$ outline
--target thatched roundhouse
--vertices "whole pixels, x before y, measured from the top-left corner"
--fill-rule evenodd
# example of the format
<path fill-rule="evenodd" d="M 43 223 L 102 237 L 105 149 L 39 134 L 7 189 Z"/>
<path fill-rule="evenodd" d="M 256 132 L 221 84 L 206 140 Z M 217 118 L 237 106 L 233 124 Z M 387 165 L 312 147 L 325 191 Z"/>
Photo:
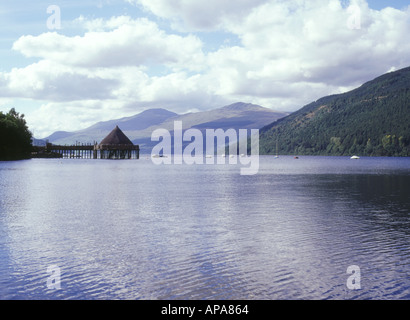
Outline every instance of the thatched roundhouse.
<path fill-rule="evenodd" d="M 100 154 L 100 159 L 139 159 L 139 146 L 133 144 L 129 138 L 124 134 L 118 126 L 117 126 L 97 145 L 96 150 L 99 150 Z"/>

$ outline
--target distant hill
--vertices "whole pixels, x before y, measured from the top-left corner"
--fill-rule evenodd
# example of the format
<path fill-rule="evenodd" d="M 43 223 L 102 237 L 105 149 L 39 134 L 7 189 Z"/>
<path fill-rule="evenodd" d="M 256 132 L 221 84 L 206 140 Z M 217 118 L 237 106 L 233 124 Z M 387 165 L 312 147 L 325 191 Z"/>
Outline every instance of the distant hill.
<path fill-rule="evenodd" d="M 240 129 L 247 129 L 250 135 L 250 129 L 258 129 L 289 114 L 284 112 L 278 112 L 256 105 L 239 102 L 224 107 L 208 111 L 184 114 L 169 119 L 165 121 L 159 126 L 150 127 L 141 132 L 132 132 L 139 136 L 132 141 L 140 146 L 141 150 L 144 152 L 150 151 L 158 142 L 151 142 L 151 134 L 155 129 L 159 128 L 168 129 L 173 136 L 174 121 L 181 121 L 183 125 L 183 130 L 194 128 L 203 132 L 204 138 L 206 129 L 220 129 L 224 130 L 233 129 L 237 131 Z M 184 142 L 183 145 L 184 146 L 191 142 Z M 204 146 L 206 145 L 204 140 Z"/>
<path fill-rule="evenodd" d="M 96 124 L 87 129 L 87 131 L 95 130 L 110 131 L 117 125 L 121 127 L 122 130 L 128 130 L 132 131 L 145 129 L 153 125 L 158 125 L 168 119 L 173 117 L 178 116 L 178 114 L 167 110 L 158 108 L 159 109 L 151 109 L 144 111 L 141 113 L 130 117 L 102 122 Z"/>
<path fill-rule="evenodd" d="M 45 141 L 47 140 L 35 139 L 37 138 L 32 138 L 32 145 L 35 146 L 45 146 L 47 142 Z"/>
<path fill-rule="evenodd" d="M 48 141 L 46 140 L 53 141 L 64 139 L 73 135 L 72 134 L 71 132 L 62 131 L 58 131 L 56 132 L 55 132 L 51 135 L 48 137 L 44 139 L 40 139 L 43 141 Z M 36 141 L 41 140 L 39 139 L 35 139 Z"/>
<path fill-rule="evenodd" d="M 268 124 L 290 114 L 283 112 L 276 112 L 270 109 L 256 105 L 239 102 L 231 105 L 209 111 L 188 113 L 180 115 L 164 109 L 151 109 L 130 117 L 107 121 L 97 123 L 85 129 L 73 132 L 56 132 L 44 139 L 54 144 L 65 145 L 75 144 L 76 142 L 85 143 L 90 143 L 99 142 L 117 125 L 131 139 L 134 144 L 139 144 L 142 153 L 151 152 L 152 147 L 159 142 L 151 142 L 151 135 L 154 130 L 160 128 L 169 130 L 172 134 L 174 127 L 174 121 L 182 121 L 183 129 L 196 128 L 202 131 L 209 129 L 215 129 L 220 128 L 224 130 L 231 129 L 259 129 Z"/>
<path fill-rule="evenodd" d="M 314 155 L 351 155 L 376 156 L 410 156 L 410 67 L 393 72 L 388 73 L 364 84 L 355 90 L 342 94 L 324 97 L 281 119 L 265 127 L 260 130 L 260 154 L 271 154 Z"/>
<path fill-rule="evenodd" d="M 54 133 L 47 137 L 41 140 L 47 140 L 53 144 L 64 145 L 69 145 L 77 143 L 75 142 L 86 143 L 90 143 L 99 142 L 118 125 L 124 132 L 135 131 L 139 131 L 155 125 L 159 125 L 166 120 L 179 115 L 164 109 L 149 109 L 133 116 L 112 120 L 99 122 L 85 129 L 73 132 L 59 131 Z"/>

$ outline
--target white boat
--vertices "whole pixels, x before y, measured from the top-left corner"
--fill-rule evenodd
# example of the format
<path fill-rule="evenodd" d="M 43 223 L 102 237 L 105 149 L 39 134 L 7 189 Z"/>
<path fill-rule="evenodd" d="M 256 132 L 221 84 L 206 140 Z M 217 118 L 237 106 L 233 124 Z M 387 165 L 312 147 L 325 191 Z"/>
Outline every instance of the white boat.
<path fill-rule="evenodd" d="M 353 156 L 349 159 L 359 159 L 361 158 L 357 156 Z"/>

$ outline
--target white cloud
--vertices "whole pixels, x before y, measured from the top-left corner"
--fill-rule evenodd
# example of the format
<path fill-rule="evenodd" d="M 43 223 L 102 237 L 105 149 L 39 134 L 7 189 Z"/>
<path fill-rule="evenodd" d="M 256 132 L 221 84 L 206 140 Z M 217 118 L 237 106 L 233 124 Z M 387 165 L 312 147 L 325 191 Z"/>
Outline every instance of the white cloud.
<path fill-rule="evenodd" d="M 44 138 L 57 131 L 74 131 L 83 129 L 94 124 L 99 121 L 117 118 L 118 112 L 122 107 L 122 103 L 114 100 L 109 101 L 89 100 L 82 100 L 84 101 L 70 102 L 48 102 L 43 104 L 36 110 L 26 114 L 26 117 L 29 127 L 34 129 L 34 136 L 37 138 Z"/>
<path fill-rule="evenodd" d="M 88 99 L 106 99 L 112 97 L 111 90 L 118 85 L 118 79 L 106 79 L 85 70 L 75 70 L 63 65 L 46 60 L 41 61 L 30 65 L 24 68 L 15 68 L 6 73 L 0 73 L 0 94 L 5 97 L 22 98 L 49 101 L 70 101 Z"/>
<path fill-rule="evenodd" d="M 183 66 L 187 68 L 191 67 L 195 70 L 202 61 L 202 41 L 193 35 L 180 36 L 173 34 L 168 34 L 158 28 L 156 24 L 144 18 L 135 20 L 125 16 L 113 18 L 107 21 L 99 19 L 88 21 L 84 20 L 84 26 L 94 31 L 88 31 L 82 36 L 69 37 L 55 32 L 44 33 L 38 36 L 23 36 L 14 43 L 13 49 L 22 53 L 27 57 L 37 57 L 67 65 L 91 68 L 98 67 L 136 66 L 158 64 L 177 68 Z"/>
<path fill-rule="evenodd" d="M 270 97 L 273 101 L 279 97 L 286 100 L 280 105 L 295 108 L 295 101 L 301 101 L 297 97 L 306 96 L 305 104 L 329 93 L 336 93 L 360 84 L 390 70 L 393 66 L 397 68 L 407 67 L 410 63 L 410 34 L 405 30 L 410 30 L 410 12 L 390 8 L 380 11 L 370 10 L 365 1 L 358 0 L 354 4 L 359 7 L 361 28 L 356 30 L 348 27 L 348 23 L 351 13 L 336 0 L 324 1 L 270 1 L 253 9 L 243 20 L 241 24 L 227 23 L 225 27 L 242 39 L 242 47 L 223 48 L 207 56 L 211 66 L 209 73 L 214 75 L 215 85 L 222 94 L 259 98 Z M 305 90 L 312 94 L 305 96 Z M 291 88 L 298 88 L 299 92 Z"/>
<path fill-rule="evenodd" d="M 108 115 L 114 118 L 131 115 L 149 107 L 164 107 L 180 113 L 190 110 L 212 108 L 236 101 L 246 101 L 285 111 L 292 111 L 323 96 L 348 90 L 390 70 L 410 66 L 410 9 L 400 10 L 389 8 L 379 11 L 370 9 L 364 0 L 351 2 L 360 10 L 360 29 L 348 28 L 353 13 L 336 0 L 258 1 L 237 1 L 211 0 L 207 2 L 182 0 L 129 0 L 161 18 L 161 26 L 168 22 L 182 31 L 207 30 L 193 34 L 167 31 L 156 23 L 145 18 L 135 19 L 125 16 L 91 19 L 81 16 L 74 21 L 85 29 L 84 35 L 72 36 L 55 33 L 44 33 L 36 36 L 26 35 L 15 41 L 13 49 L 27 56 L 41 59 L 36 63 L 0 74 L 0 93 L 4 98 L 15 97 L 45 101 L 43 106 L 34 116 L 36 125 L 46 130 L 48 121 L 63 114 L 66 120 L 58 122 L 61 128 L 70 129 L 70 123 L 88 124 L 92 120 L 101 120 Z M 232 34 L 241 41 L 233 47 L 223 43 L 217 50 L 204 53 L 204 39 L 219 31 Z"/>
<path fill-rule="evenodd" d="M 130 3 L 140 5 L 145 9 L 159 17 L 171 20 L 174 27 L 179 30 L 202 31 L 216 30 L 222 28 L 227 20 L 239 22 L 242 18 L 248 14 L 250 10 L 266 1 L 264 0 L 210 0 L 206 1 L 184 0 L 126 0 Z"/>

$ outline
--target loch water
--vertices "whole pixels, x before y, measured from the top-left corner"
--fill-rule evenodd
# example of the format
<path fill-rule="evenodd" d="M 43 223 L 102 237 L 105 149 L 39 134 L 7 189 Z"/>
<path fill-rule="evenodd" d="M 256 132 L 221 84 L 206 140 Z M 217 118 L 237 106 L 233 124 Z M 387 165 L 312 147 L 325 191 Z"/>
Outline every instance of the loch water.
<path fill-rule="evenodd" d="M 155 165 L 150 157 L 144 155 L 138 160 L 36 159 L 12 162 L 0 162 L 0 299 L 233 299 L 276 300 L 299 299 L 410 299 L 410 158 L 362 158 L 354 161 L 347 157 L 319 157 L 261 156 L 258 174 L 245 176 L 240 174 L 241 165 Z M 351 265 L 361 269 L 355 283 L 361 288 L 352 289 L 349 285 L 352 274 L 347 271 Z M 59 289 L 50 287 L 50 278 L 60 276 Z"/>

